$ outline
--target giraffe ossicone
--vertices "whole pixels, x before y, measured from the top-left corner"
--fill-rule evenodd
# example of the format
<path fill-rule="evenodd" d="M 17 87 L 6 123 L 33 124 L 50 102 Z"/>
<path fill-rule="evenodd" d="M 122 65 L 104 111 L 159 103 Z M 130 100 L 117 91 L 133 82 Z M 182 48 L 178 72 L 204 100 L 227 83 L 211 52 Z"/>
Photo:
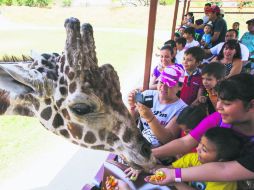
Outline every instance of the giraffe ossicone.
<path fill-rule="evenodd" d="M 104 150 L 124 155 L 130 165 L 137 168 L 140 166 L 147 169 L 155 165 L 155 158 L 152 156 L 150 146 L 141 134 L 123 102 L 120 87 L 119 79 L 113 67 L 108 64 L 98 67 L 93 34 L 93 27 L 89 24 L 83 24 L 81 28 L 78 18 L 67 18 L 64 25 L 67 35 L 65 47 L 63 55 L 51 54 L 43 54 L 36 57 L 34 61 L 29 63 L 23 62 L 4 63 L 0 64 L 0 115 L 20 115 L 36 117 L 46 129 L 71 141 L 71 142 L 86 148 Z"/>

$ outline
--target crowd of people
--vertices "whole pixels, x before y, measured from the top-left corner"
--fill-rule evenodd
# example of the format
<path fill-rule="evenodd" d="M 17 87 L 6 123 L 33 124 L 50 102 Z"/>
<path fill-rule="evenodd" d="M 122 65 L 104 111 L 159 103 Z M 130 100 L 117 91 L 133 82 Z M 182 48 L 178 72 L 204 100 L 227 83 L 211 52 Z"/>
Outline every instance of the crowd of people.
<path fill-rule="evenodd" d="M 149 89 L 142 92 L 143 97 L 149 97 L 153 102 L 151 108 L 136 99 L 137 90 L 133 90 L 128 97 L 128 101 L 131 115 L 137 121 L 137 125 L 144 136 L 152 146 L 152 154 L 159 160 L 156 168 L 166 174 L 166 179 L 159 181 L 151 181 L 149 176 L 145 177 L 145 182 L 160 185 L 172 185 L 177 189 L 235 190 L 241 184 L 236 181 L 254 179 L 254 75 L 254 18 L 247 21 L 248 31 L 239 39 L 239 22 L 233 23 L 232 28 L 228 30 L 227 23 L 223 18 L 225 13 L 217 6 L 206 3 L 204 9 L 205 16 L 201 19 L 194 20 L 193 12 L 186 14 L 181 26 L 175 34 L 175 38 L 164 43 L 160 51 L 160 61 L 152 72 L 152 78 Z M 125 171 L 128 177 L 138 177 L 140 171 L 129 168 Z M 254 183 L 249 182 L 249 189 L 254 188 Z"/>

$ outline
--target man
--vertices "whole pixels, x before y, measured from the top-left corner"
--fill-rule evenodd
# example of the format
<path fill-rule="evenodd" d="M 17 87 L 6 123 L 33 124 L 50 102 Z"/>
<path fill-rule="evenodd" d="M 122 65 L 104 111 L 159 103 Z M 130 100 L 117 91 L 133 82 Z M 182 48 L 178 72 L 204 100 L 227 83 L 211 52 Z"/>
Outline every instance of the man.
<path fill-rule="evenodd" d="M 224 41 L 227 29 L 227 25 L 225 20 L 224 19 L 220 17 L 220 9 L 217 5 L 213 5 L 208 9 L 207 10 L 210 22 L 212 20 L 213 28 L 212 45 L 214 46 L 218 44 L 219 43 Z"/>

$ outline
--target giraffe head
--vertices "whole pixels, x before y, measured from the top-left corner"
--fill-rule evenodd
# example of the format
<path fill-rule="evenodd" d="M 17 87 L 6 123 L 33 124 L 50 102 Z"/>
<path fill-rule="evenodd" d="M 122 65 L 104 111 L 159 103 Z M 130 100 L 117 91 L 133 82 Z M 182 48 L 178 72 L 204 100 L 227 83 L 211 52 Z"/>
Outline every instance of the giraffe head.
<path fill-rule="evenodd" d="M 6 63 L 0 65 L 0 105 L 0 114 L 23 115 L 37 117 L 45 128 L 70 140 L 71 142 L 86 148 L 110 151 L 124 156 L 131 166 L 138 167 L 149 168 L 155 164 L 155 159 L 151 154 L 150 146 L 142 136 L 122 100 L 122 96 L 120 92 L 120 86 L 118 77 L 112 66 L 108 64 L 98 68 L 92 26 L 89 24 L 83 24 L 80 30 L 80 21 L 75 18 L 70 18 L 65 21 L 65 25 L 67 35 L 65 49 L 63 56 L 44 54 L 36 56 L 33 62 L 27 63 Z"/>

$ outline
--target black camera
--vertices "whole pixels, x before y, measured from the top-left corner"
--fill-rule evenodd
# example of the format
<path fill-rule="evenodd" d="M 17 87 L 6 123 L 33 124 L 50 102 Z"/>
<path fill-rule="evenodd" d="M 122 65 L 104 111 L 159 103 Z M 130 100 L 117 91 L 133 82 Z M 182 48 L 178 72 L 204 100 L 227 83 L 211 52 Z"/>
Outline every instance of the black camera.
<path fill-rule="evenodd" d="M 135 101 L 140 103 L 148 107 L 148 108 L 152 108 L 153 106 L 153 98 L 152 94 L 151 96 L 142 96 L 144 95 L 140 92 L 137 92 L 135 96 Z"/>

